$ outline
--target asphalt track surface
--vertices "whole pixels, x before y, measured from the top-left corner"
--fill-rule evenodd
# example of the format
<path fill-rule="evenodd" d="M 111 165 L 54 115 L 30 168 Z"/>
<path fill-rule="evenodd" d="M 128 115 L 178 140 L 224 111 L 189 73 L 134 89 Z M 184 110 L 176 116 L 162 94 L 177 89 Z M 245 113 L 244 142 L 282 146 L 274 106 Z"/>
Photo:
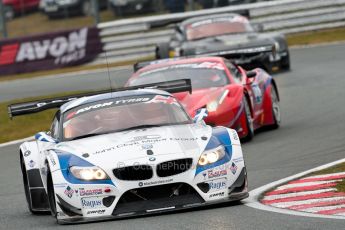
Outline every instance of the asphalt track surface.
<path fill-rule="evenodd" d="M 283 123 L 280 129 L 271 131 L 264 131 L 257 134 L 252 142 L 243 145 L 249 177 L 249 188 L 253 189 L 271 182 L 326 163 L 340 159 L 345 157 L 345 90 L 344 63 L 345 57 L 345 45 L 333 45 L 320 47 L 291 50 L 293 71 L 275 76 L 280 90 Z M 34 216 L 29 213 L 26 206 L 20 173 L 18 149 L 18 144 L 0 148 L 0 229 L 127 229 L 221 229 L 336 229 L 344 229 L 345 224 L 343 220 L 324 219 L 294 216 L 258 210 L 242 205 L 225 205 L 204 209 L 163 215 L 106 222 L 61 227 L 55 224 L 51 216 Z"/>

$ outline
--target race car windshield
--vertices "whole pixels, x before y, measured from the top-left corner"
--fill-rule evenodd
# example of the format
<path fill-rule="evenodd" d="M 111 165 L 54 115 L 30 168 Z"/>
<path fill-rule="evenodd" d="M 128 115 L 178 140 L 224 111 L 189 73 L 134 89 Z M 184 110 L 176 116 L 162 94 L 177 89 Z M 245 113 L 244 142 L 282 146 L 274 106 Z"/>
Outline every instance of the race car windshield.
<path fill-rule="evenodd" d="M 103 134 L 126 130 L 134 129 L 147 128 L 166 125 L 174 125 L 191 123 L 191 119 L 185 112 L 175 98 L 169 96 L 157 95 L 146 95 L 141 97 L 119 98 L 108 99 L 103 101 L 98 101 L 94 103 L 82 105 L 65 112 L 63 126 L 63 134 L 64 140 L 72 140 Z"/>
<path fill-rule="evenodd" d="M 215 22 L 206 24 L 202 24 L 194 26 L 187 26 L 186 29 L 186 36 L 188 41 L 195 40 L 210 37 L 228 34 L 232 34 L 245 33 L 253 32 L 253 28 L 251 27 L 249 23 L 237 22 L 223 21 L 219 21 L 221 22 Z"/>
<path fill-rule="evenodd" d="M 144 72 L 136 78 L 132 79 L 129 83 L 130 86 L 145 84 L 149 84 L 164 81 L 168 81 L 182 79 L 191 79 L 193 89 L 200 89 L 214 87 L 220 87 L 230 83 L 223 69 L 211 68 L 190 68 L 192 67 L 176 68 L 180 66 L 172 66 L 153 70 L 152 71 Z"/>

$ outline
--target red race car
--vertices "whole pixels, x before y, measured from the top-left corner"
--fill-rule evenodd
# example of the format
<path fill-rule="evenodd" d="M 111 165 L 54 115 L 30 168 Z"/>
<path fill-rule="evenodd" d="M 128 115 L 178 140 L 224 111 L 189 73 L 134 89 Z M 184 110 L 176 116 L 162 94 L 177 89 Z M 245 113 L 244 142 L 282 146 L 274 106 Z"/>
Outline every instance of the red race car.
<path fill-rule="evenodd" d="M 158 61 L 154 64 L 146 66 L 136 72 L 127 82 L 127 86 L 131 86 L 181 79 L 191 79 L 193 91 L 189 94 L 184 92 L 174 94 L 180 101 L 190 115 L 194 117 L 198 110 L 206 107 L 208 115 L 204 120 L 208 124 L 216 126 L 223 126 L 230 127 L 236 130 L 241 138 L 248 141 L 253 138 L 254 130 L 264 126 L 270 126 L 273 128 L 278 128 L 280 124 L 280 111 L 279 98 L 277 86 L 273 78 L 263 70 L 258 68 L 248 72 L 240 67 L 235 65 L 228 60 L 218 57 L 202 57 L 177 60 L 170 60 Z"/>

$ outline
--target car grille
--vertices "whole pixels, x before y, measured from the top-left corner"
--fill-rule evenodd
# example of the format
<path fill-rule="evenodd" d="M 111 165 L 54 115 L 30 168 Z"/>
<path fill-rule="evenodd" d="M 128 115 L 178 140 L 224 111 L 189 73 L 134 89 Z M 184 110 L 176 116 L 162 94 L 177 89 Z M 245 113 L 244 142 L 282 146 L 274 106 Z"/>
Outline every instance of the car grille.
<path fill-rule="evenodd" d="M 157 176 L 162 177 L 166 177 L 176 175 L 184 172 L 190 169 L 193 161 L 192 158 L 187 158 L 185 159 L 181 159 L 169 161 L 158 164 L 156 168 Z"/>
<path fill-rule="evenodd" d="M 137 166 L 132 166 L 114 169 L 113 172 L 114 175 L 117 179 L 122 180 L 134 181 L 139 180 L 146 180 L 151 179 L 153 175 L 153 171 L 151 166 L 147 165 L 135 165 Z"/>
<path fill-rule="evenodd" d="M 128 191 L 123 194 L 119 200 L 112 214 L 115 216 L 117 215 L 121 215 L 121 213 L 137 213 L 135 214 L 147 213 L 146 210 L 150 210 L 163 208 L 168 207 L 182 207 L 187 206 L 193 204 L 200 204 L 204 202 L 204 199 L 196 192 L 194 188 L 189 185 L 185 183 L 173 183 L 163 185 L 146 187 L 142 188 L 134 189 Z"/>

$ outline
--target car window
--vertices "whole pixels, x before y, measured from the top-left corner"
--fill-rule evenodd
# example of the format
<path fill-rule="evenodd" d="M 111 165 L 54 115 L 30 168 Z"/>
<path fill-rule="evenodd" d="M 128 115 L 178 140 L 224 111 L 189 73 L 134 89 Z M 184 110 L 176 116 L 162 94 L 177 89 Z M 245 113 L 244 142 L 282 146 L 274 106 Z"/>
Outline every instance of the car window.
<path fill-rule="evenodd" d="M 145 96 L 140 96 L 109 99 L 86 104 L 65 112 L 63 120 L 63 133 L 64 139 L 70 140 L 81 136 L 93 134 L 99 134 L 119 131 L 143 125 L 153 126 L 170 125 L 187 123 L 191 123 L 191 120 L 177 100 L 173 97 L 160 95 L 143 95 Z"/>
<path fill-rule="evenodd" d="M 241 72 L 240 72 L 236 66 L 229 61 L 225 61 L 225 63 L 231 74 L 236 82 L 237 83 L 242 83 L 242 77 L 243 77 Z"/>
<path fill-rule="evenodd" d="M 214 87 L 220 87 L 229 84 L 229 80 L 225 72 L 222 64 L 217 62 L 202 62 L 198 63 L 194 63 L 173 65 L 159 68 L 147 71 L 140 73 L 138 77 L 131 79 L 128 84 L 131 86 L 155 83 L 165 81 L 177 80 L 182 79 L 191 79 L 193 89 L 200 89 Z"/>
<path fill-rule="evenodd" d="M 231 18 L 220 18 L 218 19 L 208 19 L 203 21 L 199 21 L 186 26 L 185 28 L 187 40 L 195 40 L 210 37 L 221 35 L 230 34 L 246 33 L 255 31 L 247 21 L 235 20 Z"/>
<path fill-rule="evenodd" d="M 59 113 L 57 113 L 54 118 L 50 129 L 50 133 L 53 138 L 58 139 L 59 135 Z"/>

